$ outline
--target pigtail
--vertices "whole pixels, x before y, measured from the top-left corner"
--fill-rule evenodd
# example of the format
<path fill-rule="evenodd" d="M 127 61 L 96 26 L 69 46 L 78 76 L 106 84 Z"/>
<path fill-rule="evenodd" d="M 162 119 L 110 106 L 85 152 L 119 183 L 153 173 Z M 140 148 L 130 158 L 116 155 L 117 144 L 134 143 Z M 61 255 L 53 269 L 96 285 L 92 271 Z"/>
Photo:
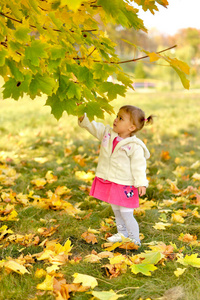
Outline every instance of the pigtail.
<path fill-rule="evenodd" d="M 156 116 L 151 115 L 147 118 L 143 120 L 147 123 L 145 124 L 152 124 L 153 122 L 153 118 Z"/>

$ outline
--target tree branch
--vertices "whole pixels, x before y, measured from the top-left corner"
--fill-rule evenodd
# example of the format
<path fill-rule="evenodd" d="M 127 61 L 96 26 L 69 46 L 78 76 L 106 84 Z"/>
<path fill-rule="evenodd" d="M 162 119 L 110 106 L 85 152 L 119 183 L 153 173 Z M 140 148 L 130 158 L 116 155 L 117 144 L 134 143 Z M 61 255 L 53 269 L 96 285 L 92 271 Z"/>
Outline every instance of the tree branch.
<path fill-rule="evenodd" d="M 15 22 L 22 24 L 22 21 L 14 18 L 5 14 L 1 12 L 0 11 L 0 15 L 2 15 L 2 16 L 7 18 Z M 90 29 L 86 30 L 81 30 L 81 32 L 90 32 L 97 31 L 97 29 Z M 53 28 L 52 30 L 57 32 L 61 32 L 61 30 Z M 37 29 L 37 27 L 33 25 L 30 24 L 30 27 L 36 29 Z M 48 28 L 43 26 L 42 28 L 45 30 L 48 30 Z M 72 31 L 72 33 L 76 31 L 72 30 L 70 30 L 71 33 Z"/>
<path fill-rule="evenodd" d="M 110 61 L 103 61 L 103 63 L 114 64 L 121 64 L 126 63 L 133 62 L 143 59 L 150 57 L 148 55 L 144 55 L 146 56 L 138 57 L 139 58 L 129 60 L 116 62 L 112 61 L 108 62 Z M 170 47 L 154 53 L 159 54 L 172 49 L 178 46 L 176 45 Z M 94 60 L 94 62 L 102 62 L 100 61 Z M 81 59 L 83 59 L 82 57 Z"/>

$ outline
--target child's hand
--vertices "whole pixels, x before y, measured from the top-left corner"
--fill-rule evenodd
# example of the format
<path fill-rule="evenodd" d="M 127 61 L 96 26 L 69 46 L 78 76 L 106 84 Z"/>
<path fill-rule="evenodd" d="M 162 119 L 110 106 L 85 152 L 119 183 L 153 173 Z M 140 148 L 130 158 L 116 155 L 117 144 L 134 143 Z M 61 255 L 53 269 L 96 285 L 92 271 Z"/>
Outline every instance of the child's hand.
<path fill-rule="evenodd" d="M 78 118 L 78 119 L 81 123 L 83 121 L 84 117 L 84 115 Z"/>
<path fill-rule="evenodd" d="M 142 186 L 143 187 L 138 187 L 139 196 L 142 196 L 146 194 L 146 187 Z"/>

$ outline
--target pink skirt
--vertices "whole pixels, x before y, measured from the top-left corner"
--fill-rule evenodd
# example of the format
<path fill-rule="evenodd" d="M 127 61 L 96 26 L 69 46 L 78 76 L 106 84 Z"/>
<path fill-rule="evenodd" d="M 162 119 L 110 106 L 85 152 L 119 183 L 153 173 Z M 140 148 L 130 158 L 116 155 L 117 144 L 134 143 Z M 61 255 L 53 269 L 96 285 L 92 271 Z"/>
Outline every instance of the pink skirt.
<path fill-rule="evenodd" d="M 98 199 L 108 203 L 117 205 L 129 208 L 135 208 L 139 207 L 139 202 L 138 189 L 133 186 L 127 186 L 114 183 L 97 177 L 96 176 L 91 187 L 90 196 L 92 196 Z"/>

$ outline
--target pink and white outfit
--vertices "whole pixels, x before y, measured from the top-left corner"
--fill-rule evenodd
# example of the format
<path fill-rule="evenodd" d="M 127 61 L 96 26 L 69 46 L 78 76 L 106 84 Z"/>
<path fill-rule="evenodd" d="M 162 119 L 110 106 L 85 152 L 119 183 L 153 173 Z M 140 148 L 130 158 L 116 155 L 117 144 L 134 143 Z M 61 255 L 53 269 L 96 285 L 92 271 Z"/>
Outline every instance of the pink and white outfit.
<path fill-rule="evenodd" d="M 133 186 L 128 186 L 119 184 L 97 177 L 95 177 L 91 188 L 90 195 L 100 200 L 107 202 L 111 204 L 118 205 L 126 207 L 135 208 L 139 207 L 139 202 L 138 189 Z M 118 136 L 114 138 L 113 143 L 113 145 L 112 154 L 116 146 L 123 138 L 122 138 Z"/>
<path fill-rule="evenodd" d="M 130 210 L 139 206 L 139 200 L 137 188 L 143 186 L 148 187 L 148 181 L 146 177 L 146 159 L 150 158 L 150 153 L 143 142 L 135 136 L 133 136 L 123 139 L 118 136 L 109 125 L 105 126 L 104 124 L 94 121 L 90 122 L 87 116 L 85 115 L 81 123 L 79 120 L 79 126 L 86 129 L 101 142 L 100 152 L 96 172 L 96 176 L 92 185 L 90 194 L 96 198 L 111 204 L 116 218 L 116 223 L 117 223 L 117 210 L 130 212 Z M 117 224 L 117 226 L 124 226 L 125 230 L 129 227 L 126 223 L 126 217 L 124 218 L 125 223 Z M 131 234 L 129 229 L 125 232 L 125 236 Z M 139 229 L 136 239 L 139 240 Z"/>

